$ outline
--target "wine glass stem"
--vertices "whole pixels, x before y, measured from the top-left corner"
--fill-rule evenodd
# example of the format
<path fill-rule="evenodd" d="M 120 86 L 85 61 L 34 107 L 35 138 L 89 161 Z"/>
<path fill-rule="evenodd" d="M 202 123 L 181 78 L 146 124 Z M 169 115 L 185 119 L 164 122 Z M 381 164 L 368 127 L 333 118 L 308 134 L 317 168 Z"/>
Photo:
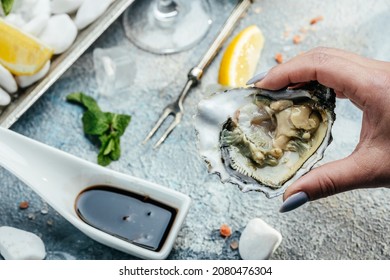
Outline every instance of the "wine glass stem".
<path fill-rule="evenodd" d="M 177 3 L 173 0 L 157 0 L 157 4 L 154 13 L 155 14 L 155 18 L 160 21 L 170 21 L 177 17 L 178 13 L 178 7 Z"/>

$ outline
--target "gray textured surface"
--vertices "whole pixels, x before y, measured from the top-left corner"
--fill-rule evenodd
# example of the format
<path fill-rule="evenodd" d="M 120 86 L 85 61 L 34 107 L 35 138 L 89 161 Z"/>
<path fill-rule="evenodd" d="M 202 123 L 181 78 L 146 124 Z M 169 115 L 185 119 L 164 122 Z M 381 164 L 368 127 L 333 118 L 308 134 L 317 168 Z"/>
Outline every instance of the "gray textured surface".
<path fill-rule="evenodd" d="M 84 137 L 80 120 L 83 109 L 65 102 L 65 96 L 72 91 L 83 91 L 97 98 L 103 110 L 132 114 L 133 119 L 122 139 L 122 158 L 107 167 L 124 173 L 140 177 L 188 194 L 194 201 L 169 259 L 239 259 L 238 251 L 231 250 L 229 246 L 231 240 L 237 240 L 249 219 L 257 217 L 261 218 L 280 231 L 284 239 L 272 258 L 277 259 L 390 259 L 390 223 L 388 198 L 390 194 L 387 189 L 363 190 L 349 192 L 310 203 L 290 213 L 278 214 L 281 197 L 270 200 L 260 193 L 242 193 L 234 186 L 222 185 L 216 176 L 207 174 L 206 166 L 198 156 L 192 120 L 197 102 L 216 84 L 221 52 L 207 71 L 200 86 L 193 91 L 185 102 L 186 114 L 181 124 L 158 150 L 152 150 L 153 141 L 145 146 L 140 144 L 159 115 L 161 109 L 177 95 L 186 78 L 185 73 L 195 64 L 234 5 L 235 1 L 212 1 L 214 23 L 207 37 L 195 49 L 175 55 L 163 56 L 152 55 L 138 49 L 125 39 L 120 19 L 116 21 L 96 42 L 48 91 L 11 129 L 32 138 L 95 163 L 98 150 Z M 256 24 L 263 30 L 266 40 L 258 71 L 266 70 L 275 64 L 273 57 L 276 52 L 283 52 L 286 59 L 318 45 L 343 48 L 371 57 L 390 61 L 389 25 L 390 4 L 387 0 L 375 1 L 354 0 L 336 1 L 281 1 L 257 0 L 248 14 L 240 23 L 234 33 L 251 24 Z M 68 223 L 27 187 L 5 169 L 0 169 L 0 225 L 12 226 L 33 232 L 42 237 L 48 252 L 47 259 L 131 259 L 132 257 L 97 243 L 84 235 Z M 94 74 L 92 52 L 95 47 L 107 48 L 115 46 L 126 47 L 134 59 L 135 80 L 132 88 L 111 97 L 99 96 Z M 323 162 L 340 158 L 350 153 L 358 141 L 361 117 L 361 113 L 347 101 L 337 101 L 337 118 L 334 128 L 334 141 L 327 151 Z M 292 44 L 292 36 L 309 26 L 310 19 L 319 15 L 324 16 L 324 20 L 315 25 L 315 31 L 308 30 L 304 41 L 298 45 Z M 233 236 L 226 240 L 220 237 L 218 230 L 222 223 L 228 223 L 233 229 Z M 31 202 L 27 210 L 19 210 L 18 203 L 25 200 Z M 285 37 L 285 30 L 290 30 L 290 35 Z"/>

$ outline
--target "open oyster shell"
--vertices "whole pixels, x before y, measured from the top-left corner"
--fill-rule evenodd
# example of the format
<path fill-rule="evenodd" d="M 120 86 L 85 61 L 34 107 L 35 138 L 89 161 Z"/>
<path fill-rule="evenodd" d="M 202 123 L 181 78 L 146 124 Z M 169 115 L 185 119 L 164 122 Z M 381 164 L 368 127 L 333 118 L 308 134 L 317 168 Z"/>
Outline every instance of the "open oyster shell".
<path fill-rule="evenodd" d="M 238 185 L 243 192 L 252 190 L 264 192 L 270 198 L 282 194 L 289 185 L 311 169 L 323 156 L 325 150 L 332 140 L 331 128 L 335 119 L 335 94 L 332 90 L 314 81 L 298 89 L 288 89 L 277 91 L 270 91 L 256 88 L 236 89 L 216 93 L 200 102 L 195 120 L 195 128 L 197 132 L 199 152 L 208 165 L 209 172 L 218 174 L 224 183 L 228 182 Z"/>

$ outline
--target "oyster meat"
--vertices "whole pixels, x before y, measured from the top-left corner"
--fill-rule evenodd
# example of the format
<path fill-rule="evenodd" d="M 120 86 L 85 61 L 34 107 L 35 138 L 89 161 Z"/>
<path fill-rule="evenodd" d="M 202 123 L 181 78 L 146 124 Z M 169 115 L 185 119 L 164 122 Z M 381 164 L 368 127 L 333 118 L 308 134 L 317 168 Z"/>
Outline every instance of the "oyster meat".
<path fill-rule="evenodd" d="M 283 193 L 286 187 L 308 171 L 321 159 L 326 148 L 332 140 L 331 128 L 335 119 L 335 94 L 332 90 L 316 82 L 311 82 L 298 89 L 288 89 L 277 91 L 270 91 L 262 89 L 252 88 L 233 89 L 215 94 L 199 103 L 198 112 L 195 118 L 195 126 L 198 137 L 198 147 L 201 155 L 207 163 L 210 172 L 219 174 L 223 182 L 228 182 L 238 185 L 243 191 L 256 190 L 262 191 L 269 197 L 273 197 Z"/>

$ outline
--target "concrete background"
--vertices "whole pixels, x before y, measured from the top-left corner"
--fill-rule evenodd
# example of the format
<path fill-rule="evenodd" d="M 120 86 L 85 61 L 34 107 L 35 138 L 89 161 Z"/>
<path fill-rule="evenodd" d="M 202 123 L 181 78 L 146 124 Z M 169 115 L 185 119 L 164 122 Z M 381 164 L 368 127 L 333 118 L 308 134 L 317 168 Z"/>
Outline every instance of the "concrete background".
<path fill-rule="evenodd" d="M 185 223 L 180 232 L 169 259 L 240 259 L 238 251 L 230 248 L 231 241 L 237 240 L 249 220 L 256 217 L 261 218 L 282 233 L 283 241 L 271 259 L 390 259 L 390 219 L 389 191 L 385 189 L 357 190 L 309 203 L 293 212 L 283 214 L 277 213 L 282 201 L 280 196 L 270 200 L 260 193 L 241 193 L 237 187 L 220 183 L 217 175 L 209 175 L 205 165 L 197 154 L 195 133 L 192 123 L 198 101 L 215 88 L 222 51 L 205 73 L 201 84 L 192 91 L 185 103 L 186 114 L 181 124 L 158 150 L 151 149 L 157 137 L 145 146 L 140 144 L 158 117 L 163 107 L 177 96 L 186 79 L 186 73 L 199 60 L 237 1 L 211 0 L 214 21 L 207 37 L 191 50 L 174 55 L 160 56 L 147 53 L 137 48 L 125 38 L 121 18 L 117 20 L 11 129 L 22 134 L 92 162 L 96 162 L 98 148 L 84 137 L 80 120 L 83 110 L 65 101 L 66 95 L 74 91 L 82 91 L 97 98 L 103 110 L 131 114 L 133 119 L 122 139 L 122 155 L 119 161 L 112 163 L 108 168 L 149 180 L 187 194 L 192 198 L 193 202 Z M 234 34 L 251 24 L 257 24 L 263 31 L 266 41 L 257 72 L 265 71 L 276 64 L 273 58 L 276 52 L 282 52 L 286 59 L 317 46 L 328 46 L 346 49 L 369 57 L 390 61 L 390 2 L 386 0 L 371 1 L 357 0 L 332 1 L 278 0 L 261 0 L 254 3 L 246 17 L 241 20 Z M 26 186 L 6 170 L 0 168 L 0 224 L 28 230 L 41 236 L 48 252 L 47 259 L 132 259 L 133 257 L 102 245 L 87 237 L 71 225 Z M 134 62 L 134 81 L 131 87 L 110 97 L 100 96 L 96 82 L 92 53 L 95 48 L 108 48 L 117 46 L 126 48 Z M 334 128 L 334 141 L 329 148 L 322 163 L 347 156 L 353 150 L 359 138 L 361 114 L 350 102 L 337 100 L 337 118 Z M 233 234 L 229 239 L 220 238 L 218 229 L 223 222 L 232 226 Z M 309 20 L 320 15 L 325 19 L 314 26 L 315 30 L 310 29 Z M 292 37 L 296 34 L 305 34 L 304 40 L 298 45 L 292 44 Z M 25 210 L 18 209 L 19 202 L 28 200 L 31 206 Z"/>

